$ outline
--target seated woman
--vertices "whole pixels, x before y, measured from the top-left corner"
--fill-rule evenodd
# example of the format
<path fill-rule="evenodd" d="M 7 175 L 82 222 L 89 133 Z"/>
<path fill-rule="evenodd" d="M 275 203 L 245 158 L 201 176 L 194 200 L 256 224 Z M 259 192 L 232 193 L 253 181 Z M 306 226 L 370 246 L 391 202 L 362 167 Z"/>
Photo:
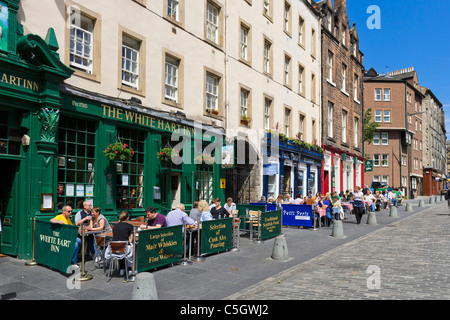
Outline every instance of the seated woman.
<path fill-rule="evenodd" d="M 331 214 L 331 210 L 330 209 L 331 205 L 329 201 L 326 197 L 325 195 L 321 195 L 320 199 L 317 204 L 317 208 L 321 210 L 325 210 L 325 214 L 327 221 L 327 225 L 329 225 L 331 221 L 332 223 L 333 218 Z"/>
<path fill-rule="evenodd" d="M 91 211 L 92 218 L 89 223 L 89 226 L 86 227 L 86 231 L 104 231 L 105 233 L 109 233 L 113 231 L 109 223 L 105 217 L 101 214 L 101 208 L 99 207 L 94 207 Z M 101 251 L 96 242 L 94 240 L 94 243 L 95 251 L 100 253 L 100 255 L 95 258 L 96 262 L 100 261 L 101 259 Z M 104 244 L 107 245 L 107 243 Z"/>
<path fill-rule="evenodd" d="M 200 212 L 199 217 L 201 221 L 208 221 L 213 220 L 213 217 L 211 213 L 210 214 L 210 209 L 208 204 L 205 200 L 201 200 L 198 204 L 198 211 Z"/>
<path fill-rule="evenodd" d="M 376 199 L 369 189 L 367 189 L 366 194 L 364 196 L 364 200 L 368 206 L 370 208 L 372 212 L 375 211 L 375 207 L 374 202 L 375 204 Z"/>
<path fill-rule="evenodd" d="M 380 211 L 382 206 L 382 193 L 381 195 L 380 191 L 376 191 L 375 194 L 376 201 L 375 203 L 376 211 Z"/>
<path fill-rule="evenodd" d="M 331 202 L 333 207 L 337 207 L 339 210 L 339 216 L 340 220 L 343 220 L 344 218 L 344 213 L 343 209 L 341 205 L 341 197 L 337 195 L 337 191 L 336 193 L 335 191 L 331 193 Z"/>
<path fill-rule="evenodd" d="M 131 266 L 133 261 L 133 226 L 127 222 L 129 219 L 129 213 L 123 210 L 119 217 L 119 223 L 114 226 L 113 232 L 113 236 L 112 241 L 127 241 L 128 243 L 126 247 L 126 258 L 129 266 Z M 105 260 L 108 262 L 111 258 L 111 249 L 109 245 L 105 251 Z"/>
<path fill-rule="evenodd" d="M 90 220 L 90 224 L 86 229 L 86 230 L 91 231 L 103 231 L 106 233 L 112 232 L 112 229 L 108 221 L 101 213 L 101 208 L 99 207 L 94 207 L 91 212 L 92 216 L 92 219 Z"/>

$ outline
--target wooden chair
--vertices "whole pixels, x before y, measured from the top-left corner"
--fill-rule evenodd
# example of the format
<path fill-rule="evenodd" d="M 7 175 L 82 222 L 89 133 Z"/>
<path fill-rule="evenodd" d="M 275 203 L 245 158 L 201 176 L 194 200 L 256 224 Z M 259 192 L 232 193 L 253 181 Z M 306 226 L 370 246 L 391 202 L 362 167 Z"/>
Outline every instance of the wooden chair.
<path fill-rule="evenodd" d="M 109 262 L 108 275 L 108 279 L 107 281 L 109 282 L 111 278 L 116 265 L 118 266 L 120 260 L 124 260 L 125 264 L 125 271 L 127 282 L 128 280 L 128 263 L 126 257 L 127 249 L 126 251 L 128 242 L 126 241 L 110 241 L 109 246 L 111 254 L 111 258 Z"/>

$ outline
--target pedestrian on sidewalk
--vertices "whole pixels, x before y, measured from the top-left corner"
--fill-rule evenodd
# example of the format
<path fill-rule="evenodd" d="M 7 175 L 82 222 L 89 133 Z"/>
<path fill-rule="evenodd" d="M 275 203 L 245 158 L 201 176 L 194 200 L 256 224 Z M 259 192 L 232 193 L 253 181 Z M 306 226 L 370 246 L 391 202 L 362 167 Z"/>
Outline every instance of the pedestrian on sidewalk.
<path fill-rule="evenodd" d="M 357 222 L 357 225 L 361 223 L 362 216 L 364 213 L 365 206 L 364 201 L 364 195 L 361 191 L 360 187 L 359 186 L 355 187 L 354 193 L 353 191 L 354 211 Z"/>

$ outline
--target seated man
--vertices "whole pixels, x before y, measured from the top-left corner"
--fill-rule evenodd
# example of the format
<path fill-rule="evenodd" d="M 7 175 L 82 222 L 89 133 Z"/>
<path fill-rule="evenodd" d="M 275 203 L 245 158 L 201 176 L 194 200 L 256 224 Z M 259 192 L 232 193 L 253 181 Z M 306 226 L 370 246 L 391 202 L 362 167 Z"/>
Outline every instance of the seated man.
<path fill-rule="evenodd" d="M 148 219 L 147 224 L 140 225 L 140 229 L 144 230 L 145 229 L 154 229 L 163 227 L 167 227 L 167 223 L 166 218 L 165 216 L 159 213 L 157 213 L 155 208 L 153 207 L 149 207 L 145 209 L 145 213 L 146 213 Z"/>
<path fill-rule="evenodd" d="M 59 215 L 50 220 L 51 223 L 58 224 L 73 225 L 72 220 L 71 222 L 72 208 L 67 205 L 62 208 L 62 214 Z M 77 257 L 79 250 L 81 246 L 81 240 L 78 236 L 76 239 L 74 252 L 72 258 L 72 265 L 76 265 L 77 261 Z"/>
<path fill-rule="evenodd" d="M 397 207 L 397 198 L 395 193 L 391 190 L 390 190 L 388 194 L 388 197 L 390 204 L 396 207 Z"/>

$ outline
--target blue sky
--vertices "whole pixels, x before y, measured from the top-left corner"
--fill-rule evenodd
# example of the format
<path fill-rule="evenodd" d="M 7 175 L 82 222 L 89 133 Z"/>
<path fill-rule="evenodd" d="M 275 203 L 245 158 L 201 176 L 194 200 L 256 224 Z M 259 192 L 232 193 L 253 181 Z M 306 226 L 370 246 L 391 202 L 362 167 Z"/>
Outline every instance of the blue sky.
<path fill-rule="evenodd" d="M 347 0 L 348 15 L 350 24 L 356 23 L 360 42 L 360 49 L 364 54 L 364 65 L 367 70 L 373 67 L 379 73 L 385 73 L 387 69 L 391 71 L 410 67 L 414 67 L 418 75 L 420 84 L 431 89 L 444 106 L 444 110 L 446 114 L 446 129 L 448 133 L 447 137 L 450 139 L 450 83 L 447 77 L 450 73 L 450 37 L 448 33 L 448 15 L 450 11 L 450 0 Z M 368 29 L 367 21 L 373 13 L 367 13 L 367 9 L 372 5 L 380 7 L 381 24 L 379 29 Z"/>

